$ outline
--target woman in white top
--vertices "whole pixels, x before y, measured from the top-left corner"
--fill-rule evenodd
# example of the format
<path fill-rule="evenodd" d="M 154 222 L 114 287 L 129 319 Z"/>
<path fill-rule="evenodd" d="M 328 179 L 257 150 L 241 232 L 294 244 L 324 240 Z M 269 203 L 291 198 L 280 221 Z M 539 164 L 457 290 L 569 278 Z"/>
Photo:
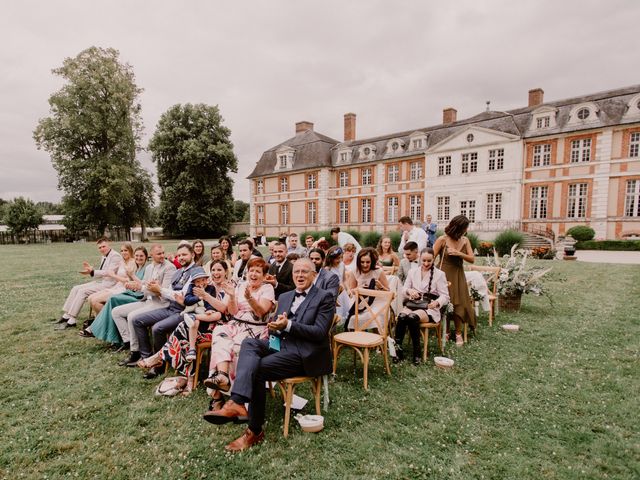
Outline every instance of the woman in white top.
<path fill-rule="evenodd" d="M 413 345 L 413 363 L 417 365 L 420 361 L 420 323 L 439 323 L 441 319 L 440 309 L 449 303 L 449 293 L 445 273 L 434 266 L 434 254 L 432 248 L 426 248 L 421 251 L 420 261 L 421 267 L 412 269 L 406 278 L 403 288 L 405 299 L 405 305 L 397 318 L 395 336 L 397 356 L 394 361 L 399 361 L 403 359 L 402 345 L 407 328 Z M 421 300 L 426 301 L 425 308 L 417 308 L 409 302 L 420 302 Z"/>

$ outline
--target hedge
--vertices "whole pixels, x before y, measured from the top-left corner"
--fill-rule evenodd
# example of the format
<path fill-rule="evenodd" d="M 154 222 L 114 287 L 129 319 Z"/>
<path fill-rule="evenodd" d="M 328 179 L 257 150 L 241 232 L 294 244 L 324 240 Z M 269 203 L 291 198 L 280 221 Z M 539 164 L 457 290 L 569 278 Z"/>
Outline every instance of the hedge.
<path fill-rule="evenodd" d="M 591 240 L 589 241 L 583 241 L 575 243 L 575 248 L 579 250 L 600 250 L 623 251 L 640 251 L 640 240 L 605 240 L 599 241 Z"/>

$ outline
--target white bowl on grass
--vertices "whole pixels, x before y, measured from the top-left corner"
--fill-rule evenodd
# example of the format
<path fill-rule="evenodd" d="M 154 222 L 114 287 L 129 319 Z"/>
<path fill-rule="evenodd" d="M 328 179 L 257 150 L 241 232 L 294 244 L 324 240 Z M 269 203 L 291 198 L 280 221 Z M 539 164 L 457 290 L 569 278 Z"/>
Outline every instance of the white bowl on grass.
<path fill-rule="evenodd" d="M 519 330 L 519 325 L 515 324 L 503 324 L 502 327 L 505 331 L 514 332 L 520 331 Z"/>
<path fill-rule="evenodd" d="M 322 430 L 324 426 L 324 417 L 320 415 L 302 415 L 298 414 L 295 418 L 299 423 L 303 431 L 310 432 L 318 432 Z"/>
<path fill-rule="evenodd" d="M 434 358 L 435 365 L 440 368 L 447 369 L 448 369 L 452 368 L 454 364 L 454 360 L 446 357 L 441 357 L 439 356 Z"/>

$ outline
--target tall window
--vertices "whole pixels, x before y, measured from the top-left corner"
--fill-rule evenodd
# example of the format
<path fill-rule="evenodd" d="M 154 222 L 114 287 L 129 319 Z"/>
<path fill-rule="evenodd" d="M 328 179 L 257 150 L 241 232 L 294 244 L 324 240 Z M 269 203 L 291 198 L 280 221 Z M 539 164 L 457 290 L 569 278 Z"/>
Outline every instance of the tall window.
<path fill-rule="evenodd" d="M 316 202 L 308 202 L 307 205 L 307 223 L 309 224 L 313 224 L 317 223 L 317 207 Z"/>
<path fill-rule="evenodd" d="M 280 180 L 280 191 L 283 192 L 287 192 L 288 190 L 288 178 L 286 177 L 281 177 Z"/>
<path fill-rule="evenodd" d="M 285 225 L 289 223 L 289 208 L 288 204 L 281 204 L 280 207 L 280 220 L 282 225 Z"/>
<path fill-rule="evenodd" d="M 504 149 L 494 149 L 489 151 L 489 163 L 488 170 L 502 170 L 504 167 Z"/>
<path fill-rule="evenodd" d="M 587 183 L 579 183 L 577 184 L 570 184 L 568 194 L 567 217 L 572 218 L 586 218 L 587 190 Z"/>
<path fill-rule="evenodd" d="M 441 176 L 447 175 L 451 175 L 451 156 L 444 156 L 438 158 L 438 175 Z"/>
<path fill-rule="evenodd" d="M 477 172 L 478 163 L 477 160 L 478 156 L 476 152 L 462 154 L 462 168 L 461 173 L 470 173 Z"/>
<path fill-rule="evenodd" d="M 530 205 L 530 218 L 538 219 L 547 218 L 547 210 L 548 190 L 548 186 L 536 186 L 531 188 Z"/>
<path fill-rule="evenodd" d="M 470 200 L 466 201 L 460 201 L 460 214 L 467 217 L 471 223 L 475 223 L 475 212 L 476 204 L 475 200 Z"/>
<path fill-rule="evenodd" d="M 587 139 L 575 140 L 571 141 L 571 163 L 585 162 L 589 162 L 591 158 L 591 138 L 585 138 Z"/>
<path fill-rule="evenodd" d="M 262 205 L 258 205 L 257 208 L 257 221 L 258 225 L 263 225 L 264 223 L 264 206 Z"/>
<path fill-rule="evenodd" d="M 347 170 L 343 170 L 339 172 L 339 186 L 342 187 L 348 187 L 349 185 L 349 173 Z"/>
<path fill-rule="evenodd" d="M 307 189 L 316 189 L 317 187 L 317 175 L 316 173 L 312 173 L 307 175 Z"/>
<path fill-rule="evenodd" d="M 630 180 L 626 182 L 625 209 L 625 216 L 632 217 L 640 217 L 640 180 Z"/>
<path fill-rule="evenodd" d="M 423 166 L 421 161 L 416 161 L 418 162 L 412 162 L 410 165 L 410 180 L 418 180 L 422 178 L 423 176 Z"/>
<path fill-rule="evenodd" d="M 414 220 L 419 222 L 422 218 L 422 195 L 409 195 L 409 216 Z"/>
<path fill-rule="evenodd" d="M 361 223 L 372 223 L 372 202 L 371 198 L 361 198 Z"/>
<path fill-rule="evenodd" d="M 396 223 L 399 218 L 399 198 L 396 196 L 392 196 L 387 198 L 387 221 L 390 223 Z"/>
<path fill-rule="evenodd" d="M 438 221 L 450 221 L 450 196 L 443 196 L 441 197 L 437 197 L 437 215 Z"/>
<path fill-rule="evenodd" d="M 551 144 L 540 144 L 534 146 L 533 153 L 533 166 L 536 167 L 542 166 L 546 166 L 550 165 L 551 153 Z"/>
<path fill-rule="evenodd" d="M 545 117 L 541 117 L 537 118 L 536 122 L 536 126 L 538 129 L 542 128 L 546 128 L 550 126 L 550 117 L 548 116 L 543 116 Z"/>
<path fill-rule="evenodd" d="M 393 165 L 389 165 L 387 168 L 387 183 L 399 182 L 399 167 L 398 163 Z"/>
<path fill-rule="evenodd" d="M 369 167 L 361 169 L 361 184 L 364 185 L 371 185 L 372 183 L 372 169 Z"/>
<path fill-rule="evenodd" d="M 487 207 L 486 216 L 487 220 L 497 220 L 501 219 L 502 203 L 502 193 L 487 193 Z"/>
<path fill-rule="evenodd" d="M 630 137 L 629 152 L 629 157 L 639 157 L 640 151 L 640 132 L 633 132 L 635 133 L 631 133 Z"/>
<path fill-rule="evenodd" d="M 259 194 L 263 194 L 264 192 L 264 184 L 263 180 L 257 180 L 256 185 L 256 193 Z"/>
<path fill-rule="evenodd" d="M 340 223 L 344 224 L 349 223 L 349 203 L 348 199 L 343 201 L 339 201 L 339 223 Z"/>

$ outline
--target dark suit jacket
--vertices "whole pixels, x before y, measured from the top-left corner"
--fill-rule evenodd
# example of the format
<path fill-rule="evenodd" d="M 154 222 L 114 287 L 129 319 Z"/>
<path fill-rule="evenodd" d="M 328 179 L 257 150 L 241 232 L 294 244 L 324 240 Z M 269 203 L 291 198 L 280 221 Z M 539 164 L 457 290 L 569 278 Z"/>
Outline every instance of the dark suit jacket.
<path fill-rule="evenodd" d="M 292 275 L 293 265 L 289 260 L 285 260 L 279 273 L 276 263 L 270 265 L 268 274 L 275 275 L 277 281 L 277 285 L 275 288 L 275 297 L 277 301 L 280 295 L 295 288 Z"/>
<path fill-rule="evenodd" d="M 282 331 L 282 342 L 287 344 L 285 348 L 290 351 L 292 342 L 301 356 L 305 374 L 309 376 L 318 376 L 327 374 L 332 371 L 330 342 L 328 334 L 335 312 L 335 302 L 331 293 L 312 286 L 304 300 L 297 310 L 295 315 L 290 315 L 290 308 L 293 303 L 295 291 L 290 291 L 282 294 L 278 303 L 277 315 L 286 312 L 291 322 L 291 327 L 289 332 Z"/>
<path fill-rule="evenodd" d="M 332 295 L 335 302 L 337 300 L 340 282 L 339 277 L 334 273 L 329 271 L 322 267 L 317 274 L 317 278 L 315 282 L 315 286 L 323 290 L 329 291 Z"/>

